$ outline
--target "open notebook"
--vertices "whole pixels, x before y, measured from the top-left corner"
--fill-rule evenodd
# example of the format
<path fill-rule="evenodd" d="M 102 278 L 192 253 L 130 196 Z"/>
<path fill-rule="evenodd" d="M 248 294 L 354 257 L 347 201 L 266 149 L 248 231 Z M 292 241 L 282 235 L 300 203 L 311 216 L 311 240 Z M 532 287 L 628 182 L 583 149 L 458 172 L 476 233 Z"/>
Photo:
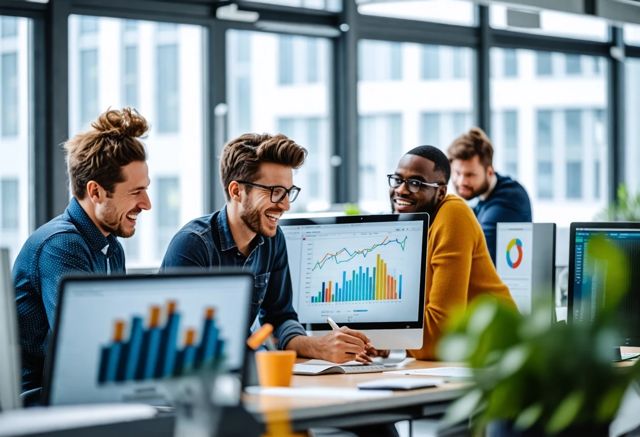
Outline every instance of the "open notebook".
<path fill-rule="evenodd" d="M 340 364 L 322 360 L 313 359 L 305 362 L 294 365 L 293 373 L 299 375 L 341 374 L 362 373 L 370 373 L 381 372 L 387 370 L 392 370 L 395 366 L 388 366 L 381 364 L 363 364 L 356 361 L 351 361 Z"/>

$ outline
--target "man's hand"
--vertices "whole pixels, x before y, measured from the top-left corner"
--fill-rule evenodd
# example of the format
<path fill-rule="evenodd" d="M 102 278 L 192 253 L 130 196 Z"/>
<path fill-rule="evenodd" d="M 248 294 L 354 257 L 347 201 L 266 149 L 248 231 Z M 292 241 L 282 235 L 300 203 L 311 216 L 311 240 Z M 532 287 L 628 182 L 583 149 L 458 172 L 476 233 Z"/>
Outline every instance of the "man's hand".
<path fill-rule="evenodd" d="M 373 349 L 367 336 L 360 332 L 343 326 L 339 329 L 331 332 L 321 337 L 312 337 L 298 336 L 293 338 L 287 346 L 287 349 L 294 349 L 301 356 L 329 361 L 339 363 L 355 360 L 362 363 L 369 363 L 373 361 L 366 351 Z"/>

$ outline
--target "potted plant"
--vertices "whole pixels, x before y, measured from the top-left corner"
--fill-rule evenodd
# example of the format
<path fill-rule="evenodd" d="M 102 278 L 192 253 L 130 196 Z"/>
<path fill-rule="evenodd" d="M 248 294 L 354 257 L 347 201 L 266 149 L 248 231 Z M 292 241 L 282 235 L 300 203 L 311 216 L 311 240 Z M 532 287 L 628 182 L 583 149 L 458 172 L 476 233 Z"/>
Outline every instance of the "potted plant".
<path fill-rule="evenodd" d="M 596 240 L 586 250 L 592 260 L 607 266 L 603 281 L 607 291 L 604 303 L 591 323 L 550 324 L 547 311 L 539 310 L 528 316 L 522 316 L 513 309 L 491 299 L 478 299 L 463 313 L 453 320 L 449 332 L 439 344 L 439 354 L 444 360 L 466 362 L 473 370 L 475 383 L 467 394 L 453 404 L 447 414 L 447 419 L 455 423 L 472 416 L 476 429 L 491 425 L 488 429 L 495 429 L 516 431 L 512 435 L 608 435 L 608 426 L 613 419 L 629 384 L 640 375 L 640 365 L 622 367 L 613 365 L 612 358 L 618 337 L 616 310 L 625 291 L 621 279 L 629 267 L 625 255 L 604 240 Z"/>
<path fill-rule="evenodd" d="M 610 221 L 640 221 L 640 191 L 633 195 L 627 188 L 625 184 L 619 184 L 617 191 L 616 202 L 610 205 L 603 211 L 597 215 L 596 219 Z"/>

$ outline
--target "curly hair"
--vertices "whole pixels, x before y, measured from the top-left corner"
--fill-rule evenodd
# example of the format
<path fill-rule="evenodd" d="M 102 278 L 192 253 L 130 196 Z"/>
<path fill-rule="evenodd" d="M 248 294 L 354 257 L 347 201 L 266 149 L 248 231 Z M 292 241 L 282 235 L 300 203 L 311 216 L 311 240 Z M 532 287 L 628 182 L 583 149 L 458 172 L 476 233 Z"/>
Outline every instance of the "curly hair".
<path fill-rule="evenodd" d="M 260 164 L 266 162 L 280 164 L 296 169 L 302 165 L 307 155 L 307 150 L 283 134 L 275 134 L 277 135 L 248 133 L 232 140 L 225 145 L 220 161 L 221 182 L 228 201 L 230 198 L 227 188 L 232 181 L 244 180 L 250 182 L 258 180 Z"/>
<path fill-rule="evenodd" d="M 146 161 L 146 152 L 143 144 L 138 138 L 142 137 L 149 129 L 147 122 L 135 109 L 126 107 L 121 110 L 109 109 L 91 123 L 91 129 L 83 133 L 78 134 L 63 144 L 66 154 L 67 170 L 73 195 L 79 199 L 83 199 L 86 194 L 86 187 L 88 182 L 93 180 L 99 184 L 109 193 L 113 193 L 116 184 L 125 181 L 120 168 L 136 161 Z"/>

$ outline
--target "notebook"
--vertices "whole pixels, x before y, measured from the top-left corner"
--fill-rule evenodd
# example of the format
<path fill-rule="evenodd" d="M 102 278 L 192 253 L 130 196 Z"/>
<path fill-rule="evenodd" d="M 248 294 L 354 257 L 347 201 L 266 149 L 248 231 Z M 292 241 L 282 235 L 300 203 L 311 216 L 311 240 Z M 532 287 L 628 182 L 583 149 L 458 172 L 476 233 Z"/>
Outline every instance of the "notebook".
<path fill-rule="evenodd" d="M 293 373 L 297 375 L 311 375 L 334 374 L 372 373 L 381 372 L 391 369 L 391 367 L 380 364 L 363 364 L 355 361 L 351 361 L 346 363 L 340 364 L 322 360 L 309 360 L 304 363 L 295 364 L 294 366 Z"/>

